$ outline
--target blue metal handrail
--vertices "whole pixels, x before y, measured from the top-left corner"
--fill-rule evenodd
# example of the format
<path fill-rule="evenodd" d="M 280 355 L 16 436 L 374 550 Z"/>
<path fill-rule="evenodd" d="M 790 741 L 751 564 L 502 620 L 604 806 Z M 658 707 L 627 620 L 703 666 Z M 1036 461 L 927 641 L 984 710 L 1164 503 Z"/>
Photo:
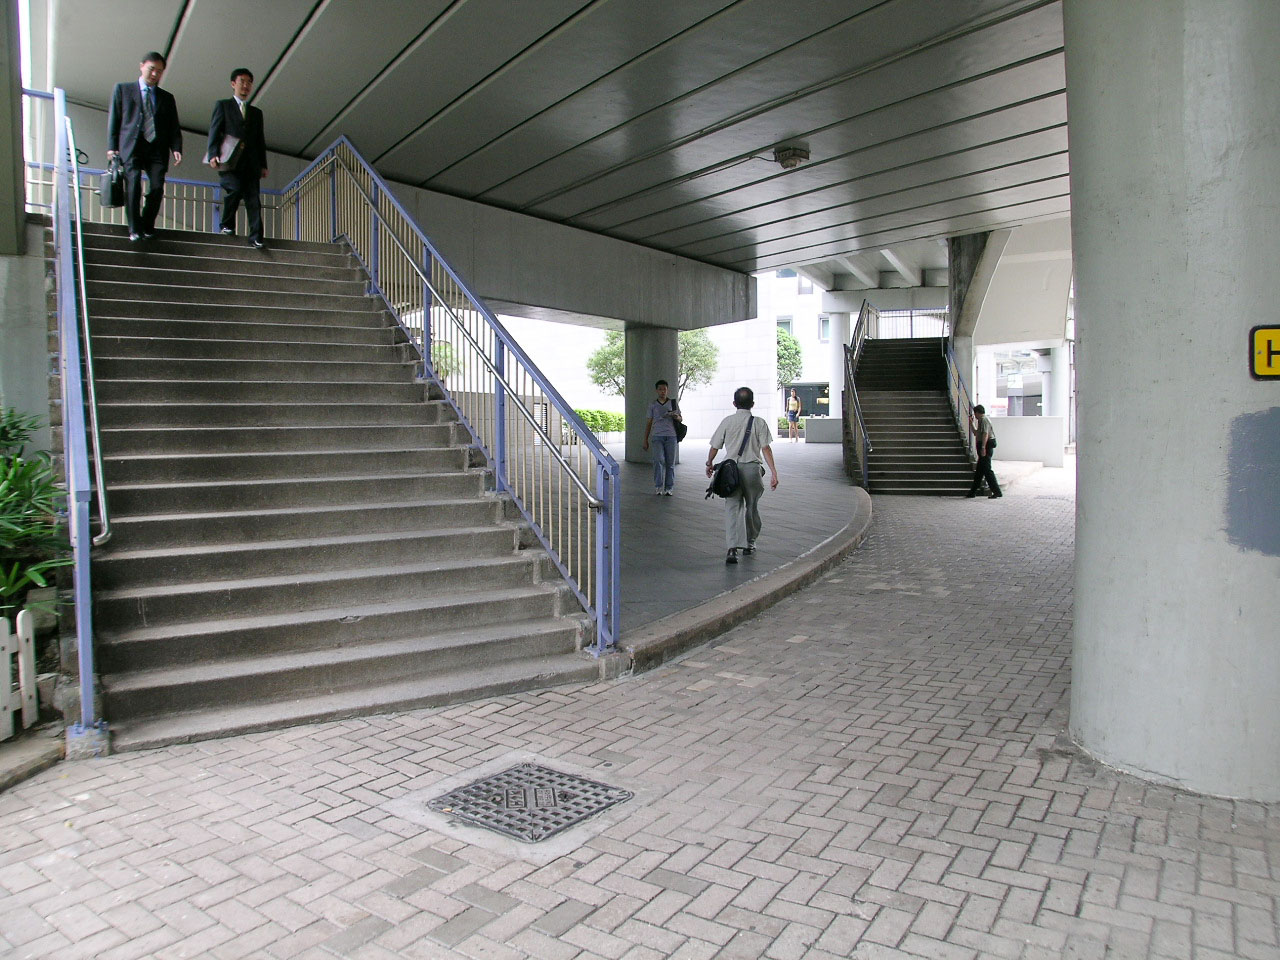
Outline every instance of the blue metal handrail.
<path fill-rule="evenodd" d="M 489 464 L 496 488 L 510 496 L 596 625 L 592 653 L 598 656 L 614 649 L 618 638 L 620 605 L 620 497 L 618 464 L 490 311 L 442 256 L 388 186 L 344 136 L 339 138 L 283 189 L 285 213 L 292 215 L 296 240 L 347 241 L 368 275 L 370 293 L 381 298 L 417 351 L 426 377 L 435 383 Z M 561 436 L 568 436 L 567 449 L 562 449 Z"/>
<path fill-rule="evenodd" d="M 66 116 L 65 92 L 55 90 L 55 182 L 53 219 L 64 457 L 68 497 L 69 530 L 74 561 L 73 582 L 81 709 L 81 720 L 68 729 L 68 738 L 87 737 L 105 729 L 105 722 L 97 717 L 94 694 L 95 672 L 90 574 L 90 501 L 93 496 L 82 377 L 86 374 L 81 350 L 79 304 L 73 236 L 78 220 L 78 209 L 73 195 L 75 183 L 70 123 Z"/>

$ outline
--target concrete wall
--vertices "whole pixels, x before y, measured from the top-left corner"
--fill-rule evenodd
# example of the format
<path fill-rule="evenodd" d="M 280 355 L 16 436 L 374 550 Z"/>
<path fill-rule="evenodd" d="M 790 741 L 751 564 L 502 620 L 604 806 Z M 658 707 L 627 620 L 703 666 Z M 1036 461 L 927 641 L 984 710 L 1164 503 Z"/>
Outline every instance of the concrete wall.
<path fill-rule="evenodd" d="M 46 425 L 34 438 L 34 449 L 49 449 L 50 442 L 47 424 L 49 413 L 49 353 L 42 229 L 28 223 L 26 227 L 26 255 L 0 257 L 0 405 L 39 416 Z"/>
<path fill-rule="evenodd" d="M 997 436 L 997 447 L 994 460 L 1027 461 L 1041 462 L 1047 467 L 1062 467 L 1064 462 L 1065 433 L 1066 427 L 1065 418 L 1050 416 L 1028 417 L 996 417 L 991 420 Z"/>

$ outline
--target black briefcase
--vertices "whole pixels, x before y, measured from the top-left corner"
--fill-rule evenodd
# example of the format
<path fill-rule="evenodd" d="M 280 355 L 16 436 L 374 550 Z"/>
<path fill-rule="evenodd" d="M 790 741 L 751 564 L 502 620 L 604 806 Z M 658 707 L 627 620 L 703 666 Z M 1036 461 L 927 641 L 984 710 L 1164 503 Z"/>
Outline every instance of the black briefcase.
<path fill-rule="evenodd" d="M 99 191 L 101 206 L 108 208 L 123 207 L 125 203 L 125 185 L 122 160 L 117 155 L 109 160 L 108 168 L 99 176 Z"/>

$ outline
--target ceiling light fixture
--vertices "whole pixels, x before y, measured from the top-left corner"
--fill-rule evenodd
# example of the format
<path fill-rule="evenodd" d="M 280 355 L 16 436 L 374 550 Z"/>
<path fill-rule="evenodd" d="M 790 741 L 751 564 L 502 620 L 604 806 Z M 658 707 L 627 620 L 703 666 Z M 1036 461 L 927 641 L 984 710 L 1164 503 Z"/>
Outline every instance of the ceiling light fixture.
<path fill-rule="evenodd" d="M 793 145 L 776 147 L 774 151 L 774 160 L 786 170 L 793 169 L 809 159 L 810 155 L 807 147 Z"/>

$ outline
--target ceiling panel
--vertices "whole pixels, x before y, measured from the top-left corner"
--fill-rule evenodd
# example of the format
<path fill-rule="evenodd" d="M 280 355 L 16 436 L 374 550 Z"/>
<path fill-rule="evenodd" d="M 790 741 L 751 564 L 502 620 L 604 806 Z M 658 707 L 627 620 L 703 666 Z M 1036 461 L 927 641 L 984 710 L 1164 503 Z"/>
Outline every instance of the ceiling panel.
<path fill-rule="evenodd" d="M 268 137 L 273 148 L 294 155 L 329 145 L 318 142 L 323 133 L 404 49 L 412 43 L 448 5 L 451 0 L 379 0 L 377 17 L 372 17 L 366 0 L 330 0 L 322 4 L 282 56 L 270 74 L 260 71 L 253 102 L 264 110 Z"/>
<path fill-rule="evenodd" d="M 247 67 L 258 77 L 265 75 L 305 23 L 316 4 L 316 0 L 274 0 L 270 3 L 245 0 L 190 0 L 169 53 L 169 64 L 161 85 L 175 96 L 184 125 L 207 129 L 214 101 L 230 96 L 229 72 L 236 67 Z"/>
<path fill-rule="evenodd" d="M 422 184 L 462 159 L 509 135 L 572 95 L 683 32 L 735 2 L 731 0 L 683 0 L 679 3 L 639 5 L 609 1 L 591 4 L 544 41 L 535 55 L 521 58 L 447 107 L 383 158 L 388 167 L 404 170 L 405 180 Z M 546 70 L 547 62 L 558 64 L 557 70 Z M 580 101 L 575 111 L 587 109 Z"/>
<path fill-rule="evenodd" d="M 801 230 L 808 221 L 845 216 L 876 198 L 900 195 L 903 191 L 929 184 L 943 191 L 964 192 L 957 178 L 998 171 L 1007 176 L 1021 175 L 1041 158 L 1049 157 L 1065 171 L 1067 142 L 1065 125 L 1007 141 L 985 144 L 976 148 L 920 159 L 914 144 L 903 144 L 911 153 L 904 154 L 902 163 L 886 162 L 870 173 L 823 189 L 761 205 L 748 212 L 703 220 L 699 223 L 645 237 L 646 243 L 685 247 L 696 242 L 724 236 L 755 236 L 762 230 L 781 224 Z"/>
<path fill-rule="evenodd" d="M 1059 92 L 1036 96 L 1036 91 L 1061 89 L 1062 58 L 1052 55 L 1008 71 L 964 83 L 949 84 L 916 97 L 858 114 L 808 138 L 813 152 L 810 161 L 788 172 L 770 161 L 741 162 L 626 196 L 566 221 L 572 224 L 627 237 L 645 237 L 692 221 L 693 217 L 730 214 L 762 204 L 844 183 L 853 177 L 882 168 L 884 152 L 895 150 L 899 140 L 923 138 L 922 155 L 999 141 L 1025 132 L 1066 122 L 1065 96 Z"/>
<path fill-rule="evenodd" d="M 743 0 L 623 69 L 612 74 L 500 141 L 433 178 L 426 186 L 468 196 L 479 196 L 540 164 L 558 162 L 561 155 L 587 144 L 655 110 L 670 118 L 680 114 L 671 105 L 697 89 L 718 84 L 722 78 L 803 39 L 830 24 L 851 20 L 859 9 L 869 5 L 871 0 L 799 0 L 782 17 L 774 0 Z M 631 145 L 645 148 L 670 141 L 669 134 L 648 142 L 636 140 Z"/>
<path fill-rule="evenodd" d="M 550 218 L 570 218 L 608 198 L 721 164 L 766 152 L 776 143 L 792 140 L 808 141 L 811 149 L 821 145 L 821 157 L 845 152 L 839 138 L 854 135 L 857 127 L 851 124 L 829 131 L 830 136 L 819 139 L 813 131 L 826 130 L 850 116 L 851 107 L 859 113 L 900 102 L 909 110 L 911 98 L 948 84 L 1007 66 L 1010 54 L 1019 60 L 1039 52 L 1039 37 L 1022 33 L 1018 22 L 1007 22 L 991 29 L 963 35 L 920 50 L 875 69 L 861 71 L 846 80 L 683 142 L 672 143 L 656 155 L 626 159 L 582 180 L 577 186 L 565 187 L 570 172 L 561 168 L 553 173 L 546 165 L 499 190 L 484 195 L 499 202 L 523 200 L 525 207 Z M 549 188 L 558 180 L 555 196 L 529 197 L 513 192 L 517 184 Z M 1004 97 L 1006 102 L 1019 94 L 1010 86 Z"/>
<path fill-rule="evenodd" d="M 1061 214 L 1069 209 L 1060 0 L 735 0 L 528 0 L 270 0 L 112 0 L 110 18 L 94 0 L 60 0 L 56 8 L 56 79 L 76 102 L 105 107 L 112 84 L 136 76 L 136 59 L 146 48 L 173 45 L 164 85 L 176 94 L 186 127 L 202 129 L 213 101 L 226 95 L 229 68 L 245 64 L 259 76 L 255 102 L 266 111 L 269 147 L 307 160 L 343 133 L 388 177 L 742 270 L 814 263 L 839 274 L 842 258 L 867 257 L 880 267 L 876 250 L 902 243 L 938 256 L 936 238 Z M 807 144 L 811 160 L 787 172 L 770 160 L 775 144 Z M 50 0 L 31 0 L 38 19 Z"/>

